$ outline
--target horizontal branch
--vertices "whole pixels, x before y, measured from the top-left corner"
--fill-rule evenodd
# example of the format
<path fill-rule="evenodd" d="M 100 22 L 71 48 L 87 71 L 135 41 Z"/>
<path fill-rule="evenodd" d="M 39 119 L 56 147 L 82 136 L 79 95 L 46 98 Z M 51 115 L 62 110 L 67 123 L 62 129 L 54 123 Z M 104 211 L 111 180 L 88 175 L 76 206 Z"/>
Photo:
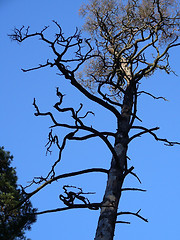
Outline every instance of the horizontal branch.
<path fill-rule="evenodd" d="M 79 137 L 72 137 L 71 140 L 85 140 L 95 137 L 99 137 L 95 134 L 90 134 L 88 135 L 87 135 Z M 115 133 L 109 132 L 100 132 L 101 134 L 107 136 L 111 136 L 115 137 Z"/>
<path fill-rule="evenodd" d="M 76 209 L 85 208 L 92 210 L 98 210 L 98 209 L 101 205 L 101 203 L 93 203 L 91 204 L 73 204 L 72 206 L 68 206 L 63 208 L 59 208 L 48 210 L 43 211 L 35 213 L 37 214 L 35 215 L 41 215 L 46 213 L 59 212 L 68 210 L 72 209 Z"/>
<path fill-rule="evenodd" d="M 39 64 L 39 66 L 27 69 L 20 69 L 24 72 L 27 72 L 36 70 L 47 67 L 48 66 L 52 67 L 56 64 L 54 64 L 50 62 L 49 61 L 48 59 L 46 64 Z"/>
<path fill-rule="evenodd" d="M 121 191 L 139 191 L 146 192 L 146 190 L 138 188 L 122 188 Z"/>
<path fill-rule="evenodd" d="M 130 224 L 130 222 L 124 221 L 116 221 L 116 223 L 117 223 Z"/>

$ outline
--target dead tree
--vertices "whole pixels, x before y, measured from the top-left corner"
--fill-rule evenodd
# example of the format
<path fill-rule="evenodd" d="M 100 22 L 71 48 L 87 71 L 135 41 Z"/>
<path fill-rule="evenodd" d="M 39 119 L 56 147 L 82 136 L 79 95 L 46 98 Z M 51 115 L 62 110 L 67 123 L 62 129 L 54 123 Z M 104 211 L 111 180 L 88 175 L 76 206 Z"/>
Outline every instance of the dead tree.
<path fill-rule="evenodd" d="M 25 28 L 24 26 L 20 29 L 15 28 L 13 34 L 9 35 L 12 39 L 20 43 L 29 38 L 37 37 L 51 47 L 55 57 L 52 61 L 48 60 L 44 63 L 38 66 L 27 69 L 21 69 L 25 72 L 50 67 L 58 69 L 61 76 L 90 100 L 98 104 L 113 114 L 117 124 L 117 132 L 99 131 L 91 126 L 86 125 L 83 121 L 86 116 L 93 113 L 89 110 L 83 117 L 81 114 L 82 105 L 76 110 L 71 107 L 66 108 L 62 108 L 63 95 L 58 88 L 56 94 L 59 100 L 54 106 L 59 113 L 67 112 L 71 113 L 74 124 L 71 125 L 66 123 L 58 122 L 51 112 L 42 112 L 40 111 L 35 99 L 33 104 L 36 110 L 35 116 L 49 116 L 52 121 L 51 130 L 49 134 L 49 141 L 47 145 L 47 151 L 51 151 L 52 144 L 56 144 L 59 150 L 59 158 L 53 165 L 46 177 L 34 178 L 31 184 L 42 184 L 34 191 L 27 194 L 27 199 L 49 184 L 62 178 L 93 172 L 102 172 L 107 174 L 107 184 L 102 202 L 100 203 L 90 203 L 81 190 L 77 193 L 73 191 L 68 192 L 66 186 L 64 189 L 67 196 L 61 195 L 60 198 L 67 207 L 39 212 L 41 214 L 48 212 L 62 211 L 73 208 L 87 208 L 93 210 L 101 209 L 95 240 L 112 240 L 114 236 L 114 232 L 116 223 L 123 223 L 116 218 L 123 214 L 132 214 L 146 221 L 148 221 L 137 212 L 136 213 L 128 212 L 117 212 L 122 190 L 135 190 L 144 191 L 136 188 L 123 189 L 123 183 L 126 176 L 132 174 L 139 180 L 138 176 L 133 172 L 134 167 L 127 164 L 127 156 L 128 144 L 134 139 L 145 134 L 150 134 L 155 140 L 160 141 L 169 146 L 179 144 L 179 142 L 172 142 L 164 138 L 159 138 L 155 132 L 160 127 L 154 127 L 150 129 L 143 126 L 137 114 L 137 103 L 140 95 L 146 94 L 155 99 L 164 98 L 155 96 L 151 93 L 139 89 L 140 84 L 143 79 L 150 76 L 157 70 L 165 71 L 168 74 L 172 72 L 169 62 L 169 53 L 171 49 L 180 45 L 179 40 L 180 15 L 178 4 L 175 0 L 130 0 L 123 4 L 122 1 L 114 0 L 91 0 L 81 8 L 80 13 L 85 19 L 84 30 L 88 32 L 91 36 L 89 39 L 83 38 L 77 29 L 73 36 L 65 37 L 60 25 L 54 21 L 58 31 L 53 40 L 48 39 L 48 26 L 39 32 L 31 33 L 29 27 Z M 56 165 L 61 161 L 61 154 L 66 144 L 66 140 L 72 140 L 82 141 L 96 137 L 100 138 L 105 144 L 112 155 L 110 170 L 94 168 L 60 175 L 56 176 Z M 64 138 L 62 144 L 59 143 L 58 136 L 53 136 L 52 129 L 59 127 L 69 129 L 69 132 Z M 136 129 L 137 133 L 129 138 L 132 129 Z M 109 136 L 114 137 L 114 145 L 109 141 Z M 75 201 L 80 201 L 80 203 L 75 203 Z"/>

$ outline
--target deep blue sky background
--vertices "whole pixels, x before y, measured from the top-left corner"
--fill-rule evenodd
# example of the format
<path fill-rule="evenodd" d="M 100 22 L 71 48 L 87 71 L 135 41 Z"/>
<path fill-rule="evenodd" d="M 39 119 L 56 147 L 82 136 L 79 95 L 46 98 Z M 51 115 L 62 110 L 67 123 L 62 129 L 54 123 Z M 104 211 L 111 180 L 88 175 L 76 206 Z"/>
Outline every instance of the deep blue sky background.
<path fill-rule="evenodd" d="M 0 98 L 1 113 L 0 124 L 0 143 L 14 155 L 14 166 L 16 166 L 20 184 L 24 185 L 35 176 L 45 176 L 53 161 L 57 159 L 57 152 L 55 148 L 52 155 L 46 157 L 46 151 L 45 146 L 51 122 L 48 118 L 34 117 L 33 98 L 36 97 L 40 110 L 45 111 L 53 110 L 53 106 L 56 101 L 55 89 L 58 85 L 61 91 L 66 94 L 63 107 L 73 106 L 77 110 L 80 102 L 84 103 L 83 111 L 92 110 L 96 113 L 96 118 L 89 115 L 87 123 L 101 130 L 115 130 L 115 119 L 111 114 L 87 100 L 80 94 L 67 82 L 61 77 L 57 75 L 56 69 L 42 69 L 38 71 L 28 73 L 24 73 L 19 69 L 35 66 L 46 61 L 51 55 L 50 49 L 37 39 L 27 41 L 20 45 L 10 41 L 7 35 L 14 27 L 31 26 L 32 31 L 37 31 L 42 29 L 44 25 L 52 25 L 52 20 L 57 20 L 62 26 L 67 35 L 73 33 L 76 26 L 82 26 L 82 20 L 78 15 L 78 10 L 83 0 L 50 0 L 30 0 L 0 0 L 0 51 L 1 55 L 0 62 L 0 73 L 1 77 Z M 130 220 L 132 225 L 117 225 L 114 239 L 136 239 L 140 240 L 161 239 L 166 240 L 170 239 L 178 240 L 180 235 L 179 223 L 180 207 L 180 176 L 179 172 L 180 164 L 179 160 L 180 146 L 166 147 L 161 143 L 157 143 L 149 136 L 145 136 L 129 144 L 130 165 L 134 166 L 136 172 L 142 181 L 142 185 L 140 186 L 136 179 L 128 176 L 125 182 L 125 186 L 134 187 L 140 187 L 148 189 L 147 193 L 124 192 L 120 204 L 120 211 L 136 211 L 142 208 L 141 214 L 148 219 L 150 223 L 145 223 L 134 217 L 123 217 L 118 220 Z M 165 96 L 169 101 L 165 102 L 161 100 L 157 101 L 147 96 L 140 97 L 138 106 L 139 112 L 139 117 L 143 119 L 144 126 L 149 127 L 160 126 L 158 133 L 160 137 L 166 137 L 170 140 L 180 141 L 180 115 L 179 111 L 180 99 L 179 93 L 180 87 L 180 78 L 173 75 L 166 75 L 162 73 L 158 73 L 144 81 L 141 88 L 159 96 Z M 56 240 L 85 239 L 89 240 L 94 238 L 99 212 L 79 209 L 67 212 L 53 213 L 39 216 L 31 231 L 26 235 L 33 240 L 42 239 L 46 240 L 51 239 Z M 63 154 L 63 158 L 57 170 L 57 174 L 93 167 L 102 167 L 109 168 L 111 155 L 101 141 L 89 141 L 81 143 L 70 142 Z M 32 198 L 33 207 L 38 207 L 40 211 L 64 206 L 58 201 L 58 195 L 63 192 L 61 187 L 65 184 L 70 184 L 82 187 L 84 191 L 96 192 L 96 195 L 89 196 L 91 201 L 101 201 L 106 183 L 106 176 L 101 173 L 84 175 L 60 181 L 48 187 Z M 170 63 L 176 72 L 180 76 L 180 66 L 179 62 L 180 48 L 171 51 Z M 65 121 L 64 116 L 58 116 L 59 120 Z M 57 133 L 65 134 L 63 130 L 59 130 Z"/>

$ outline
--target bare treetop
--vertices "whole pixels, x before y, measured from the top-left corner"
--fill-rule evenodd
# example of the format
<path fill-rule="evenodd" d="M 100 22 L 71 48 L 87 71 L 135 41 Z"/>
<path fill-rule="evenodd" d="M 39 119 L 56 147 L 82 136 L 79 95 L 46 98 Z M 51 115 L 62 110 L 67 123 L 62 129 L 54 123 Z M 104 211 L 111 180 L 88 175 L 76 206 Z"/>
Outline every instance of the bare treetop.
<path fill-rule="evenodd" d="M 164 70 L 168 74 L 172 71 L 169 64 L 169 49 L 180 44 L 178 43 L 180 23 L 180 14 L 178 2 L 173 0 L 141 0 L 131 0 L 127 1 L 111 0 L 110 1 L 104 0 L 99 1 L 95 0 L 90 0 L 88 4 L 83 5 L 79 14 L 86 18 L 86 19 L 83 29 L 90 33 L 96 44 L 96 52 L 98 52 L 98 57 L 91 59 L 81 76 L 82 81 L 85 85 L 91 87 L 96 85 L 94 83 L 109 84 L 111 91 L 115 90 L 114 95 L 117 94 L 117 88 L 122 94 L 122 89 L 120 87 L 126 88 L 133 79 L 136 83 L 145 76 L 146 77 L 154 73 L 156 69 Z M 83 80 L 85 76 L 87 80 Z"/>
<path fill-rule="evenodd" d="M 176 0 L 131 0 L 127 1 L 113 0 L 89 0 L 88 4 L 84 4 L 80 10 L 80 15 L 86 18 L 86 22 L 83 28 L 96 37 L 105 38 L 112 44 L 119 41 L 121 36 L 127 37 L 131 36 L 133 31 L 135 33 L 133 36 L 133 40 L 135 40 L 139 33 L 147 31 L 147 33 L 154 30 L 158 28 L 160 36 L 164 40 L 170 41 L 170 39 L 179 35 L 179 19 L 180 15 L 178 3 Z M 127 38 L 123 40 L 127 42 Z"/>

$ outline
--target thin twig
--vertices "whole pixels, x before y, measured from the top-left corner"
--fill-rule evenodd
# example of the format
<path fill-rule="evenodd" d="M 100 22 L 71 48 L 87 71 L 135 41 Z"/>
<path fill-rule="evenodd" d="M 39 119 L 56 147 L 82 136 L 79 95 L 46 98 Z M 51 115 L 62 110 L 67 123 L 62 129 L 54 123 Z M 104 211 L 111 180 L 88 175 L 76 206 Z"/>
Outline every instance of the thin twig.
<path fill-rule="evenodd" d="M 139 214 L 140 210 L 135 213 L 127 211 L 129 212 L 121 212 L 117 213 L 117 216 L 122 215 L 133 215 L 141 219 L 146 222 L 148 222 L 148 220 L 143 217 Z"/>
<path fill-rule="evenodd" d="M 130 222 L 124 221 L 116 221 L 116 223 L 128 224 L 132 224 Z"/>
<path fill-rule="evenodd" d="M 137 188 L 122 188 L 121 191 L 139 191 L 146 192 L 148 190 Z"/>
<path fill-rule="evenodd" d="M 165 101 L 169 101 L 165 98 L 160 96 L 161 97 L 157 97 L 152 94 L 145 91 L 140 91 L 136 93 L 139 95 L 141 95 L 143 93 L 150 96 L 155 99 L 163 99 Z"/>

